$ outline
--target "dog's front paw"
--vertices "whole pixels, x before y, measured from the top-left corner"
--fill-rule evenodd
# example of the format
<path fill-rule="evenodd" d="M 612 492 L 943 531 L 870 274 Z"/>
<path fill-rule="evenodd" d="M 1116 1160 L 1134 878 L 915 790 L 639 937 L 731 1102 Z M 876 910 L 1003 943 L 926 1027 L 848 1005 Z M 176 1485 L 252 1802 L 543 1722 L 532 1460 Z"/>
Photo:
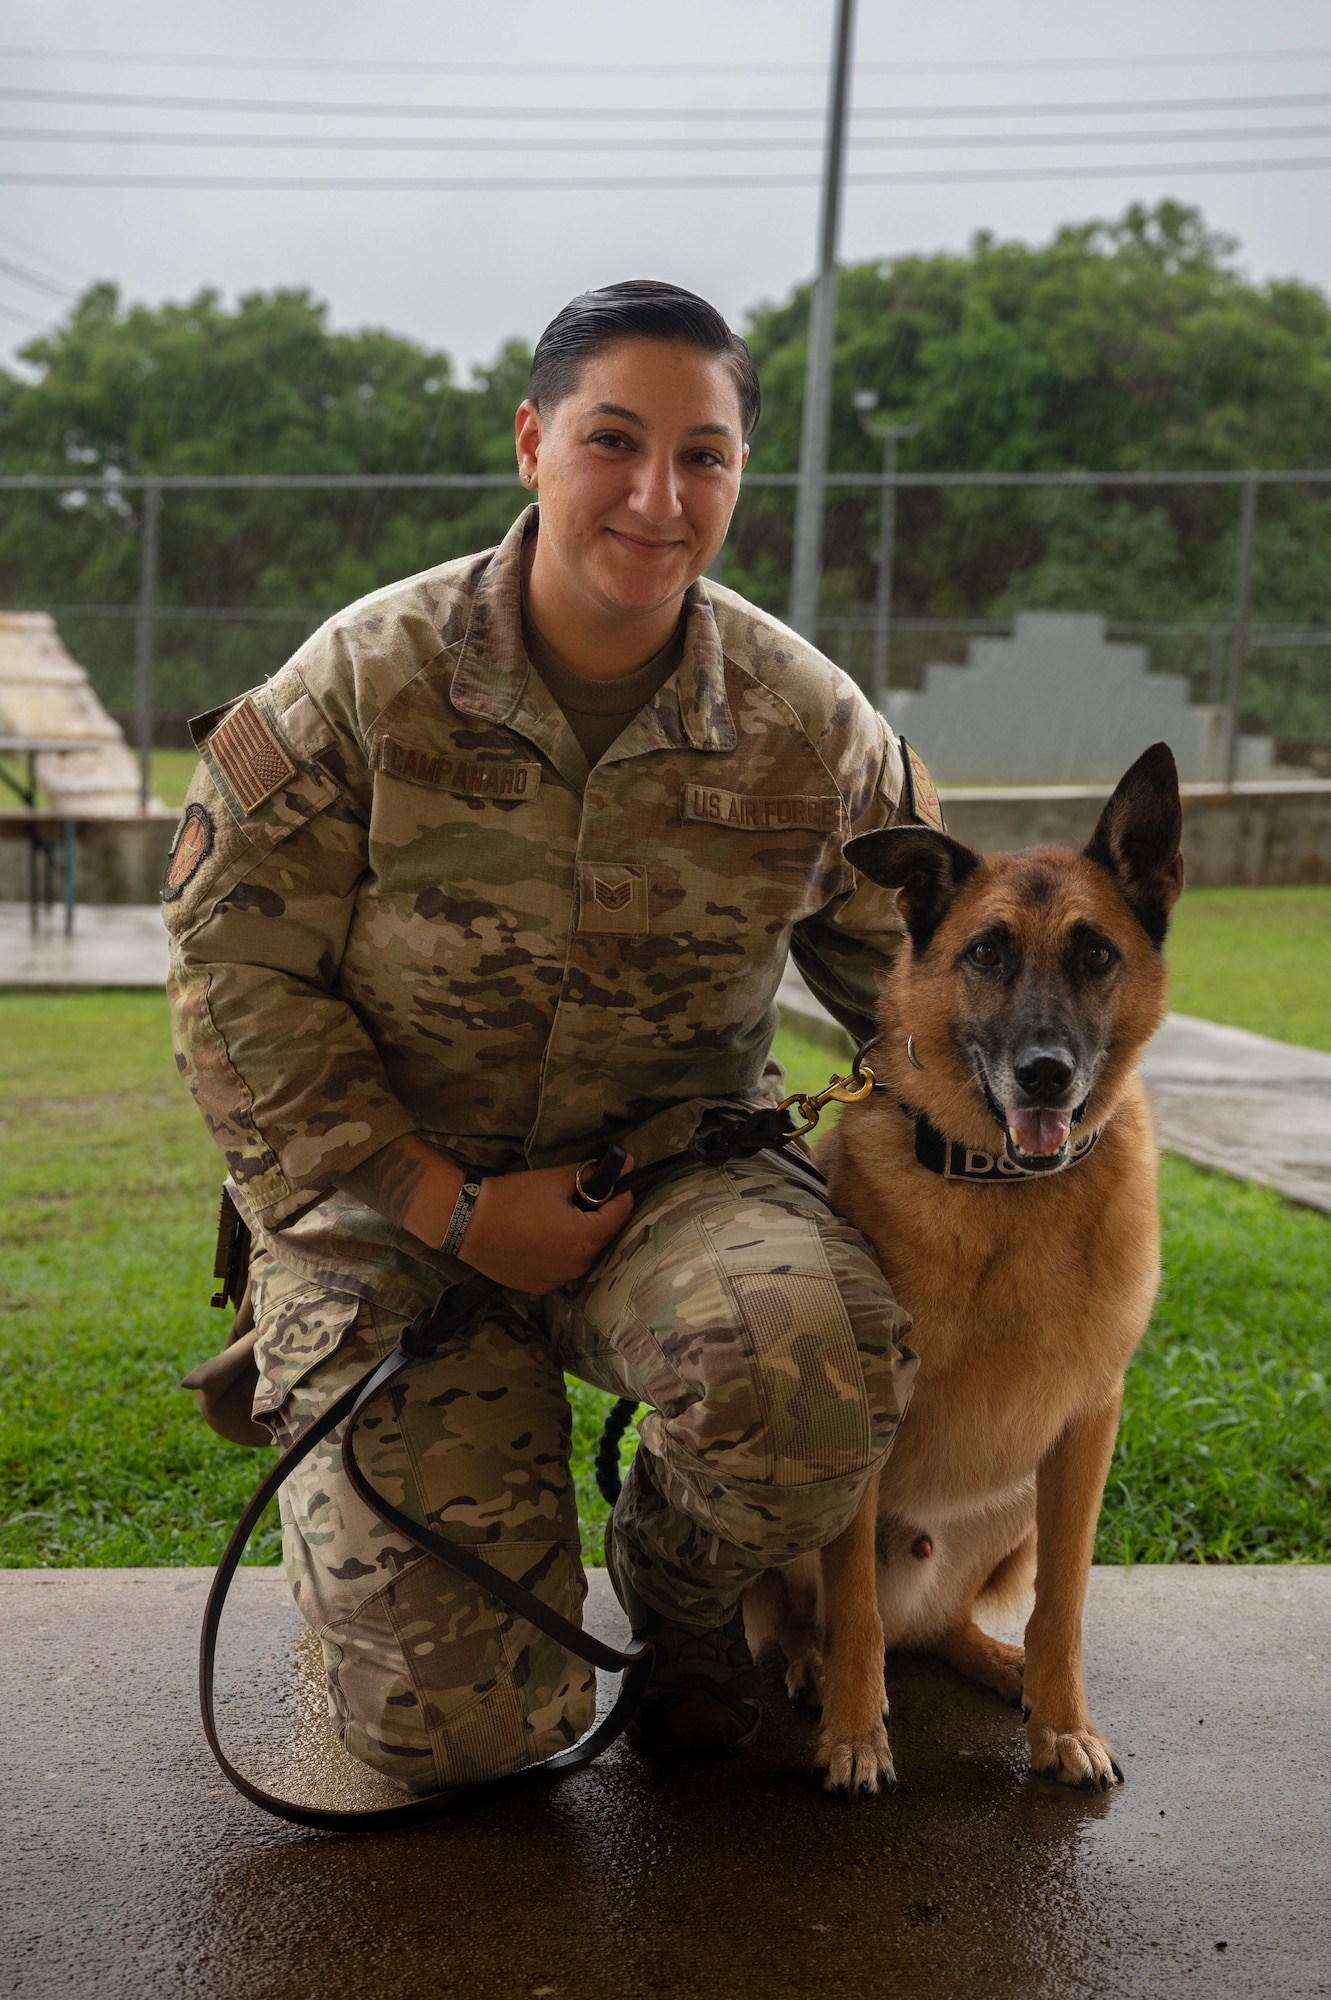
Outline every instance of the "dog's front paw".
<path fill-rule="evenodd" d="M 824 1790 L 852 1801 L 895 1791 L 896 1781 L 886 1727 L 880 1722 L 863 1733 L 838 1740 L 826 1726 L 821 1733 L 813 1765 L 814 1774 L 821 1777 Z"/>
<path fill-rule="evenodd" d="M 823 1707 L 824 1669 L 821 1653 L 814 1647 L 799 1655 L 792 1655 L 788 1661 L 785 1683 L 789 1701 L 793 1707 L 819 1710 Z"/>
<path fill-rule="evenodd" d="M 1028 1737 L 1033 1770 L 1042 1778 L 1080 1789 L 1108 1791 L 1123 1781 L 1123 1773 L 1113 1757 L 1108 1743 L 1091 1724 L 1060 1727 L 1044 1723 L 1035 1715 L 1028 1723 Z"/>

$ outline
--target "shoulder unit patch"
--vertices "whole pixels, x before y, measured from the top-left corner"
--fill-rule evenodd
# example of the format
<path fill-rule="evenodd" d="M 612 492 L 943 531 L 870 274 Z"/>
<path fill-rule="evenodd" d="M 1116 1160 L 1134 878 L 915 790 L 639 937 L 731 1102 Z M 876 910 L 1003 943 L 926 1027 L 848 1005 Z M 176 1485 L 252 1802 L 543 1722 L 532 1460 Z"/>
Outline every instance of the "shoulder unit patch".
<path fill-rule="evenodd" d="M 206 807 L 200 803 L 193 803 L 186 810 L 168 856 L 161 892 L 163 902 L 172 902 L 178 898 L 211 852 L 214 840 L 213 821 Z"/>
<path fill-rule="evenodd" d="M 899 738 L 905 783 L 902 804 L 906 817 L 941 832 L 946 830 L 936 785 L 922 759 L 904 738 Z"/>
<path fill-rule="evenodd" d="M 228 714 L 206 741 L 206 748 L 238 802 L 246 812 L 252 812 L 295 774 L 296 766 L 252 697 L 245 696 Z"/>

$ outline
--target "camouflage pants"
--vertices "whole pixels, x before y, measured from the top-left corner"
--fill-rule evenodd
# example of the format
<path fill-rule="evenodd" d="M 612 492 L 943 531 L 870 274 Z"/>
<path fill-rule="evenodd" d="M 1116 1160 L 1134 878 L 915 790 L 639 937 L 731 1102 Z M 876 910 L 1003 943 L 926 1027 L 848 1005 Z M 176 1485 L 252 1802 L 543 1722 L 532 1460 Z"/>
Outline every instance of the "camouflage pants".
<path fill-rule="evenodd" d="M 359 1420 L 358 1455 L 377 1489 L 451 1538 L 482 1545 L 486 1559 L 578 1623 L 585 1590 L 569 1458 L 571 1422 L 563 1371 L 647 1404 L 639 1451 L 616 1511 L 617 1549 L 643 1598 L 680 1622 L 702 1628 L 721 1622 L 756 1574 L 828 1542 L 851 1520 L 868 1478 L 890 1450 L 917 1364 L 898 1343 L 908 1324 L 864 1240 L 777 1158 L 685 1174 L 644 1195 L 624 1232 L 580 1285 L 542 1299 L 502 1293 L 480 1331 L 411 1371 Z M 516 1770 L 568 1746 L 594 1719 L 592 1670 L 403 1539 L 365 1508 L 343 1477 L 337 1431 L 296 1472 L 283 1490 L 285 1562 L 300 1609 L 323 1643 L 332 1712 L 346 1750 L 414 1790 Z M 269 1260 L 258 1276 L 260 1391 L 255 1407 L 286 1441 L 395 1341 L 401 1321 L 360 1300 L 318 1288 Z"/>

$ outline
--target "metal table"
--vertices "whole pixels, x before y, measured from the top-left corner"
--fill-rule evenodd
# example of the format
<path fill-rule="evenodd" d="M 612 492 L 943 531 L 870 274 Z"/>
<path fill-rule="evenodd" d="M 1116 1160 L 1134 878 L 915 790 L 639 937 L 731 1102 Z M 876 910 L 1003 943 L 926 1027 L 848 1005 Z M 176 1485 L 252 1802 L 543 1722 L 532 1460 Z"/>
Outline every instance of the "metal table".
<path fill-rule="evenodd" d="M 65 936 L 73 934 L 77 894 L 78 850 L 77 815 L 40 812 L 37 807 L 38 782 L 35 762 L 39 755 L 61 754 L 105 748 L 107 737 L 61 737 L 39 738 L 0 734 L 0 757 L 14 756 L 26 759 L 26 783 L 0 765 L 0 780 L 23 802 L 29 846 L 28 893 L 30 930 L 37 935 L 40 909 L 53 909 L 56 853 L 61 853 Z M 55 838 L 46 828 L 60 828 Z"/>

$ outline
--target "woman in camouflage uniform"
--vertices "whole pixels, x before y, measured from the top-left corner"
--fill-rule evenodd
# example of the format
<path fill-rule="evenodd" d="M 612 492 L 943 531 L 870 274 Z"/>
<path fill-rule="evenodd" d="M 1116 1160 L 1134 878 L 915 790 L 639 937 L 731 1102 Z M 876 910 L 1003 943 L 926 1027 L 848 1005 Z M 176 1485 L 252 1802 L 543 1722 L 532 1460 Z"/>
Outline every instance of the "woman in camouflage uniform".
<path fill-rule="evenodd" d="M 677 1152 L 708 1116 L 773 1103 L 781 1081 L 768 1056 L 786 953 L 852 1034 L 865 1037 L 898 933 L 890 901 L 842 861 L 845 836 L 935 809 L 925 775 L 844 675 L 793 632 L 702 575 L 723 543 L 760 401 L 752 361 L 717 313 L 694 295 L 643 281 L 580 296 L 545 331 L 515 428 L 520 472 L 539 499 L 498 546 L 381 590 L 331 619 L 267 684 L 194 725 L 202 757 L 164 880 L 177 1060 L 220 1147 L 255 1238 L 256 1416 L 289 1441 L 448 1283 L 478 1270 L 505 1287 L 477 1337 L 417 1368 L 360 1425 L 360 1455 L 376 1487 L 576 1620 L 583 1597 L 564 1370 L 650 1406 L 608 1540 L 613 1580 L 635 1631 L 655 1638 L 658 1665 L 636 1734 L 648 1748 L 717 1752 L 749 1742 L 760 1713 L 739 1600 L 758 1572 L 826 1543 L 846 1525 L 901 1421 L 913 1368 L 902 1317 L 868 1248 L 797 1166 L 777 1156 L 680 1173 L 586 1215 L 570 1202 L 575 1165 L 615 1138 L 643 1165 Z M 285 1560 L 301 1610 L 323 1642 L 333 1714 L 347 1750 L 416 1791 L 519 1769 L 564 1747 L 590 1724 L 595 1693 L 589 1669 L 399 1536 L 364 1507 L 343 1478 L 336 1431 L 284 1488 Z"/>

